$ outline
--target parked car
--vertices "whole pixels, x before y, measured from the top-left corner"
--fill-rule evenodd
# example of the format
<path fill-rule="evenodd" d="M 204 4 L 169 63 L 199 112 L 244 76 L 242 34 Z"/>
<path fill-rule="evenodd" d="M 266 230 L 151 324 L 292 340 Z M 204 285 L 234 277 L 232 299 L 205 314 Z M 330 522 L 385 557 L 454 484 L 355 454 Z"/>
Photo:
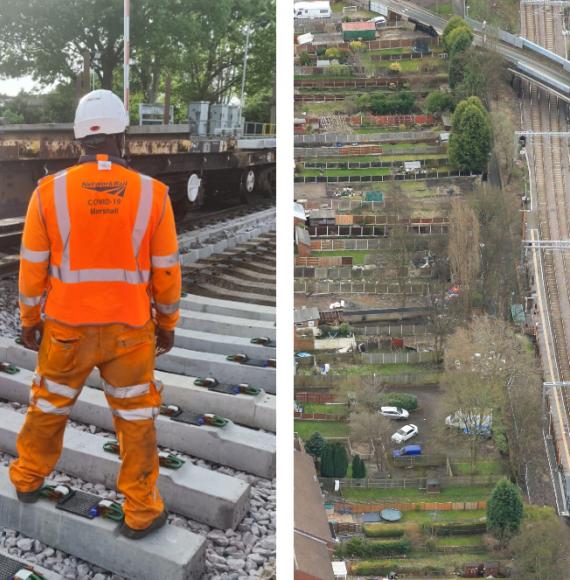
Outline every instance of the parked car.
<path fill-rule="evenodd" d="M 478 409 L 473 409 L 469 411 L 459 410 L 452 414 L 446 417 L 445 422 L 446 426 L 461 429 L 465 434 L 472 435 L 477 435 L 487 437 L 491 437 L 492 423 L 492 410 L 482 411 Z"/>
<path fill-rule="evenodd" d="M 401 408 L 389 406 L 384 406 L 380 408 L 378 413 L 383 416 L 394 419 L 407 419 L 409 416 L 409 412 L 406 410 Z"/>
<path fill-rule="evenodd" d="M 414 456 L 422 454 L 422 445 L 409 445 L 405 446 L 400 449 L 394 450 L 392 452 L 392 457 L 394 458 L 404 456 Z"/>
<path fill-rule="evenodd" d="M 367 21 L 368 22 L 374 23 L 376 28 L 380 28 L 386 25 L 387 20 L 386 17 L 382 16 L 377 16 L 373 18 L 372 18 Z"/>
<path fill-rule="evenodd" d="M 403 427 L 391 436 L 392 441 L 399 444 L 407 441 L 413 437 L 418 434 L 418 427 L 412 424 L 408 424 Z"/>

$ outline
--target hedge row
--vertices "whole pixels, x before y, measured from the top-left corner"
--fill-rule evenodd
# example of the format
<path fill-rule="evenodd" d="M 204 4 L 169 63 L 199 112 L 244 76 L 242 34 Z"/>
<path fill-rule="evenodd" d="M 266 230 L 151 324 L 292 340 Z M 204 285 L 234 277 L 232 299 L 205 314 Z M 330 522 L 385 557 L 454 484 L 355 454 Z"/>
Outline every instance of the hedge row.
<path fill-rule="evenodd" d="M 352 575 L 386 575 L 393 571 L 398 573 L 415 574 L 420 576 L 433 575 L 444 575 L 447 568 L 441 565 L 427 564 L 412 561 L 403 563 L 399 563 L 389 560 L 378 560 L 376 561 L 362 561 L 352 565 L 351 572 Z"/>
<path fill-rule="evenodd" d="M 381 402 L 382 406 L 393 406 L 405 409 L 410 412 L 416 410 L 418 407 L 418 403 L 417 398 L 415 395 L 404 393 L 386 393 L 382 398 Z"/>
<path fill-rule="evenodd" d="M 354 537 L 337 548 L 337 556 L 344 557 L 371 558 L 376 557 L 400 556 L 407 555 L 411 549 L 411 543 L 405 539 L 374 541 L 358 537 Z"/>
<path fill-rule="evenodd" d="M 399 538 L 403 536 L 406 530 L 405 526 L 400 526 L 380 523 L 378 524 L 364 524 L 362 527 L 363 532 L 366 537 L 373 538 Z"/>
<path fill-rule="evenodd" d="M 485 533 L 487 530 L 486 518 L 481 518 L 473 521 L 459 522 L 442 522 L 426 523 L 422 524 L 422 531 L 427 534 L 432 534 L 436 536 L 446 536 L 458 534 L 467 535 L 475 535 Z"/>

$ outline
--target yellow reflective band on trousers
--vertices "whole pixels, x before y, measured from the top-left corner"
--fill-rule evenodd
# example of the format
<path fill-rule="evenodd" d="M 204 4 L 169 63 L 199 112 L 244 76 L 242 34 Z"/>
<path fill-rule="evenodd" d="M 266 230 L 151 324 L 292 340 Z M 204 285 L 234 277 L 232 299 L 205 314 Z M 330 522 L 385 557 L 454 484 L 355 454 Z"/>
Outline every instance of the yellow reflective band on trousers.
<path fill-rule="evenodd" d="M 134 328 L 121 324 L 94 326 L 71 327 L 48 319 L 45 324 L 36 372 L 31 389 L 30 403 L 24 424 L 17 441 L 18 458 L 10 465 L 10 477 L 17 490 L 27 492 L 37 489 L 54 468 L 62 450 L 64 432 L 69 415 L 85 381 L 95 366 L 99 368 L 107 400 L 112 412 L 115 429 L 120 447 L 121 465 L 116 489 L 125 495 L 124 511 L 127 525 L 135 529 L 144 529 L 165 509 L 156 485 L 159 472 L 158 453 L 154 420 L 160 408 L 161 398 L 154 375 L 154 324 L 150 322 L 142 328 Z"/>

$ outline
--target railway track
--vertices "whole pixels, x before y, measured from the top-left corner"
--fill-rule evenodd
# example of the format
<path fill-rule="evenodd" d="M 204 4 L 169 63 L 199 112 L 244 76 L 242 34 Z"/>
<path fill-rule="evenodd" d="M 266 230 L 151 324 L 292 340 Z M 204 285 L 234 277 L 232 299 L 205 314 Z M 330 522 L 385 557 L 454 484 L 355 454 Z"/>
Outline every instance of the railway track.
<path fill-rule="evenodd" d="M 0 563 L 3 555 L 20 558 L 29 566 L 49 570 L 49 580 L 68 578 L 107 580 L 168 578 L 185 579 L 256 576 L 270 578 L 274 572 L 275 540 L 275 395 L 276 369 L 242 364 L 225 358 L 246 351 L 250 360 L 268 360 L 275 357 L 275 308 L 264 303 L 275 291 L 275 236 L 267 219 L 266 232 L 254 232 L 250 241 L 234 241 L 231 248 L 185 267 L 185 290 L 192 293 L 182 297 L 181 319 L 176 332 L 175 349 L 157 360 L 157 377 L 164 383 L 163 403 L 177 405 L 194 414 L 212 413 L 229 421 L 223 426 L 178 424 L 162 414 L 157 420 L 159 450 L 186 463 L 173 476 L 168 469 L 161 469 L 162 492 L 171 513 L 168 526 L 149 540 L 123 544 L 109 521 L 85 519 L 51 509 L 50 501 L 40 500 L 22 516 L 6 477 L 6 466 L 15 454 L 14 443 L 25 408 L 36 355 L 0 335 L 0 360 L 12 362 L 19 370 L 15 375 L 0 372 L 0 465 L 0 531 Z M 50 480 L 118 503 L 125 499 L 113 489 L 119 459 L 109 459 L 102 446 L 112 437 L 111 414 L 102 410 L 105 405 L 99 377 L 91 374 L 75 406 L 66 433 L 64 454 Z M 245 384 L 262 391 L 231 393 L 213 390 L 196 383 L 196 377 L 216 377 L 220 383 Z M 91 534 L 92 544 L 101 547 L 121 543 L 120 550 L 91 549 L 87 542 L 78 542 L 59 530 L 59 525 L 81 537 Z M 252 342 L 254 337 L 269 339 L 269 344 Z M 186 278 L 189 272 L 203 274 Z"/>
<path fill-rule="evenodd" d="M 542 353 L 546 381 L 551 383 L 570 382 L 570 255 L 563 251 L 543 251 L 540 260 L 536 260 L 539 250 L 534 250 L 538 294 L 540 299 L 541 277 L 543 281 L 546 303 L 540 306 L 543 337 Z M 551 135 L 544 137 L 533 137 L 527 142 L 527 146 L 536 188 L 537 200 L 536 226 L 541 240 L 570 240 L 570 186 L 568 169 L 568 145 L 567 140 Z M 570 470 L 570 437 L 569 424 L 570 394 L 566 386 L 554 386 L 547 391 L 549 419 L 548 432 L 558 470 L 551 469 L 556 494 L 559 513 L 568 513 Z M 534 132 L 559 132 L 568 130 L 565 115 L 565 105 L 554 96 L 534 86 L 526 84 L 523 88 L 523 119 L 525 126 Z M 554 52 L 560 53 L 559 32 L 553 7 L 521 4 L 521 29 L 526 38 Z M 549 452 L 549 440 L 545 441 Z"/>
<path fill-rule="evenodd" d="M 254 198 L 250 204 L 243 203 L 220 209 L 202 209 L 187 213 L 177 224 L 179 237 L 183 236 L 188 233 L 219 224 L 223 224 L 238 218 L 250 215 L 256 212 L 273 207 L 273 203 L 265 198 Z M 0 220 L 0 278 L 12 274 L 18 270 L 20 245 L 23 228 L 24 217 Z"/>

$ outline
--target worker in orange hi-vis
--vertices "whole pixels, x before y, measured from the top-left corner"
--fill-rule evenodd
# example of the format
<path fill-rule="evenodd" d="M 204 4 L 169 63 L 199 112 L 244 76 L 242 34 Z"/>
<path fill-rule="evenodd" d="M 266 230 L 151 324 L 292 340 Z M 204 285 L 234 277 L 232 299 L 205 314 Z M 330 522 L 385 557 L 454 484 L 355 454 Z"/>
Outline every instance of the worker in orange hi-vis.
<path fill-rule="evenodd" d="M 128 117 L 121 100 L 110 91 L 96 90 L 83 97 L 77 107 L 74 131 L 85 153 L 75 166 L 42 179 L 31 196 L 22 239 L 19 283 L 23 346 L 39 352 L 26 420 L 17 441 L 18 458 L 10 465 L 10 476 L 21 502 L 33 503 L 39 498 L 44 479 L 53 470 L 61 452 L 66 421 L 89 373 L 98 366 L 119 442 L 122 463 L 116 487 L 125 495 L 122 534 L 135 540 L 164 525 L 168 515 L 157 489 L 159 466 L 155 422 L 161 406 L 160 383 L 154 379 L 155 356 L 168 352 L 174 344 L 174 329 L 179 316 L 181 276 L 174 216 L 166 185 L 128 168 L 122 158 Z"/>

